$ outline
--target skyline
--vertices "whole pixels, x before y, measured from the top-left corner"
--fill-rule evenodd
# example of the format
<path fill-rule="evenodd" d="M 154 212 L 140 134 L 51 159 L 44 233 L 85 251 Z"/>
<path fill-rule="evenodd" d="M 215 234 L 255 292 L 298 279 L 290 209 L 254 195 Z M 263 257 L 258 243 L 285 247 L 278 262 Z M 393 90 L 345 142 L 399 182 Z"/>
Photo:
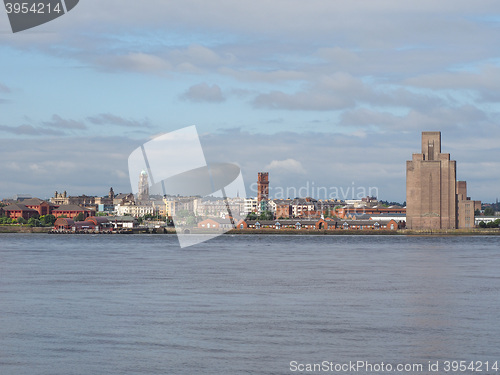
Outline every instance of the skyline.
<path fill-rule="evenodd" d="M 218 7 L 199 1 L 172 2 L 150 1 L 147 6 L 130 1 L 106 1 L 87 0 L 63 17 L 30 30 L 12 34 L 6 14 L 0 15 L 0 68 L 0 136 L 3 140 L 0 191 L 5 198 L 21 192 L 48 198 L 56 190 L 75 194 L 103 195 L 112 186 L 120 192 L 131 192 L 127 164 L 129 153 L 158 134 L 196 124 L 207 161 L 226 161 L 240 165 L 248 192 L 258 171 L 270 171 L 271 187 L 301 187 L 308 183 L 326 187 L 377 186 L 380 199 L 405 202 L 405 163 L 419 148 L 420 131 L 440 130 L 443 134 L 443 147 L 457 162 L 457 180 L 467 180 L 471 197 L 490 203 L 496 200 L 500 166 L 498 89 L 500 81 L 499 49 L 494 35 L 499 33 L 500 19 L 495 2 L 444 1 L 438 4 L 426 1 L 411 5 L 378 0 L 360 6 L 348 1 L 315 1 L 307 4 L 297 1 L 218 2 Z"/>

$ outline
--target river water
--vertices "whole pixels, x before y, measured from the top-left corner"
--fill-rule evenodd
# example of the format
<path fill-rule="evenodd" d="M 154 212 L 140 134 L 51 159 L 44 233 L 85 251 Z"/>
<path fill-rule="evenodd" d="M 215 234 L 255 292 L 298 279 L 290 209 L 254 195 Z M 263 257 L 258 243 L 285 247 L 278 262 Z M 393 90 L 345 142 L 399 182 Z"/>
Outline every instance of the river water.
<path fill-rule="evenodd" d="M 441 374 L 447 360 L 498 362 L 499 369 L 481 373 L 500 372 L 500 237 L 296 236 L 226 235 L 190 248 L 180 249 L 174 235 L 90 235 L 0 234 L 0 374 L 10 375 L 103 374 L 281 374 L 308 373 L 306 365 L 327 362 L 365 361 L 369 363 L 422 364 L 425 371 L 430 363 L 437 363 Z"/>

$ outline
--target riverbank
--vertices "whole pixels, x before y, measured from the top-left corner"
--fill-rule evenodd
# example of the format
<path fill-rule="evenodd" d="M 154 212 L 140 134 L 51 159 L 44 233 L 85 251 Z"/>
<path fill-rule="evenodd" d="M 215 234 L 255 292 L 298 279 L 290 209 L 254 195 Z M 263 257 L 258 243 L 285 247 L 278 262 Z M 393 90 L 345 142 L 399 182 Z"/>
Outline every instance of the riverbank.
<path fill-rule="evenodd" d="M 393 230 L 375 230 L 371 229 L 365 230 L 343 230 L 289 229 L 281 229 L 264 228 L 260 229 L 234 229 L 225 233 L 221 232 L 220 234 L 241 235 L 250 235 L 254 234 L 259 235 L 395 235 L 418 236 L 433 236 L 488 235 L 500 235 L 500 229 L 492 228 L 479 228 L 467 229 L 445 230 L 409 230 L 405 229 Z M 0 225 L 0 233 L 48 233 L 54 228 L 48 227 L 33 227 L 17 225 Z M 151 231 L 150 233 L 176 234 L 175 229 L 169 227 L 165 232 L 161 231 Z M 194 234 L 202 234 L 213 233 L 213 231 L 208 232 L 201 229 L 191 232 Z M 134 231 L 134 233 L 147 233 L 142 231 Z"/>
<path fill-rule="evenodd" d="M 292 229 L 282 229 L 278 230 L 269 228 L 263 229 L 235 229 L 228 232 L 225 234 L 267 234 L 271 235 L 275 234 L 298 235 L 398 235 L 421 236 L 441 236 L 464 235 L 500 235 L 500 229 L 488 228 L 459 229 L 453 230 L 409 230 L 405 229 L 393 230 L 375 230 L 371 229 L 365 230 L 306 230 L 302 229 L 298 230 Z"/>
<path fill-rule="evenodd" d="M 0 233 L 47 233 L 53 228 L 51 227 L 30 227 L 26 225 L 0 225 Z"/>

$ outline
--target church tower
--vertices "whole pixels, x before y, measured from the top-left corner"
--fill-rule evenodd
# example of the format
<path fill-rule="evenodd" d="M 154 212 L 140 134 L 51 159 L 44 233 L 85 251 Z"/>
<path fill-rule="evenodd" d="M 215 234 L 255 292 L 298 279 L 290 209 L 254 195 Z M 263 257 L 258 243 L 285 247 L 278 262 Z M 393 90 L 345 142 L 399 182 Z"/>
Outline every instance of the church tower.
<path fill-rule="evenodd" d="M 138 188 L 137 200 L 140 202 L 143 201 L 149 201 L 149 189 L 148 176 L 147 171 L 143 170 L 140 175 L 139 179 Z"/>

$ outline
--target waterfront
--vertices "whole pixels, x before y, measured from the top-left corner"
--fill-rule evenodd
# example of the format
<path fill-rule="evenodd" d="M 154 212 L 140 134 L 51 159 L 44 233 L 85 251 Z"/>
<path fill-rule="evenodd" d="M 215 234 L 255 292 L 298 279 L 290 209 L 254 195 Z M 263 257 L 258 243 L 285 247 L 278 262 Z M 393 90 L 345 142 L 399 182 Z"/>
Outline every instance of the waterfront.
<path fill-rule="evenodd" d="M 290 374 L 290 361 L 303 363 L 358 360 L 392 363 L 425 363 L 438 360 L 500 360 L 500 329 L 497 323 L 500 317 L 499 237 L 313 236 L 226 235 L 181 251 L 174 236 L 156 235 L 100 236 L 51 236 L 43 234 L 0 234 L 0 373 L 8 374 Z"/>

